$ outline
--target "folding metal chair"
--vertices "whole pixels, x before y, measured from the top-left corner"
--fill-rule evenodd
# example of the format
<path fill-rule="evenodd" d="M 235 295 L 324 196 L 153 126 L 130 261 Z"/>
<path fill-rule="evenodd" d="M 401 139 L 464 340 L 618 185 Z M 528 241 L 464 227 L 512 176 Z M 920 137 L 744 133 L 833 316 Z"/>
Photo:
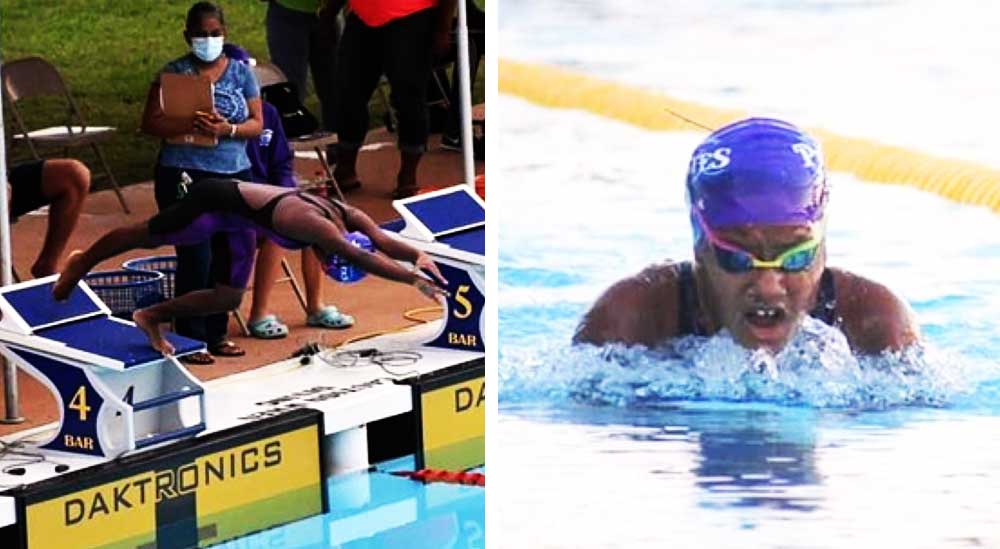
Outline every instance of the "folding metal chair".
<path fill-rule="evenodd" d="M 254 71 L 259 83 L 260 87 L 265 87 L 274 84 L 286 82 L 287 78 L 281 70 L 275 65 L 271 63 L 264 63 L 258 62 L 254 67 Z"/>
<path fill-rule="evenodd" d="M 39 57 L 30 57 L 7 62 L 2 66 L 2 83 L 4 96 L 10 108 L 15 125 L 13 137 L 14 144 L 26 143 L 34 159 L 41 160 L 40 148 L 62 148 L 65 156 L 70 148 L 88 147 L 92 149 L 103 169 L 103 176 L 108 178 L 125 212 L 130 213 L 127 203 L 101 149 L 99 144 L 110 139 L 116 132 L 116 128 L 88 126 L 58 70 L 50 63 Z M 41 97 L 60 97 L 65 99 L 67 112 L 64 125 L 29 130 L 18 105 L 22 100 Z"/>

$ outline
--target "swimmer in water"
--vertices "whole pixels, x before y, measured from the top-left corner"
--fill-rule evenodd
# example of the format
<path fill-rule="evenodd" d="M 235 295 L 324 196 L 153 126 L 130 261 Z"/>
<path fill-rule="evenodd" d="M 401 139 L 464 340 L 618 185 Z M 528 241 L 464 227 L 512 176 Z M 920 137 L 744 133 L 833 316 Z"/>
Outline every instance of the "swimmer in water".
<path fill-rule="evenodd" d="M 641 272 L 619 281 L 606 290 L 581 320 L 574 337 L 574 343 L 643 345 L 651 348 L 683 335 L 712 335 L 725 328 L 741 346 L 778 353 L 790 341 L 807 314 L 841 330 L 855 353 L 870 354 L 901 349 L 920 340 L 919 330 L 909 307 L 885 286 L 846 271 L 826 266 L 825 214 L 829 192 L 821 149 L 817 142 L 795 126 L 775 119 L 751 118 L 718 129 L 696 148 L 691 160 L 686 187 L 695 244 L 693 262 L 663 262 L 649 266 Z"/>
<path fill-rule="evenodd" d="M 252 272 L 258 235 L 269 238 L 280 246 L 290 249 L 312 248 L 324 264 L 330 266 L 334 256 L 344 259 L 365 271 L 390 280 L 412 285 L 428 297 L 435 300 L 447 294 L 439 284 L 447 284 L 434 261 L 425 253 L 384 233 L 370 217 L 358 209 L 329 198 L 294 189 L 229 180 L 207 179 L 193 185 L 189 194 L 146 221 L 111 230 L 85 251 L 71 254 L 52 291 L 55 300 L 65 300 L 83 276 L 101 261 L 136 248 L 154 248 L 165 245 L 190 245 L 209 240 L 216 234 L 226 235 L 224 255 L 228 256 L 228 269 L 214 271 L 215 286 L 210 289 L 195 291 L 137 311 L 132 315 L 136 325 L 145 332 L 152 346 L 165 354 L 173 354 L 174 348 L 160 333 L 160 326 L 174 318 L 230 311 L 239 306 Z M 367 236 L 375 247 L 389 257 L 364 250 L 350 242 L 346 236 L 349 231 L 358 231 Z M 415 266 L 410 270 L 392 260 L 408 261 Z M 427 271 L 436 281 L 423 276 L 420 271 Z"/>

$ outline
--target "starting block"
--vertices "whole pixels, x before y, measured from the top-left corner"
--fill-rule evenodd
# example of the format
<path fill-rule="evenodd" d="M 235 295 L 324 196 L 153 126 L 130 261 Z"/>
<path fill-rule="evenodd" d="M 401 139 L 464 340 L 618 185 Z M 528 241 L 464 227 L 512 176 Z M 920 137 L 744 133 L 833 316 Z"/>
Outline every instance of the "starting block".
<path fill-rule="evenodd" d="M 0 288 L 0 354 L 36 378 L 54 393 L 60 408 L 59 428 L 52 438 L 40 444 L 42 449 L 111 458 L 128 451 L 195 434 L 205 429 L 204 387 L 173 357 L 166 357 L 151 347 L 144 333 L 131 322 L 112 317 L 110 310 L 86 284 L 81 282 L 65 302 L 56 302 L 51 294 L 56 275 Z M 167 338 L 181 355 L 205 349 L 202 342 L 168 333 Z"/>
<path fill-rule="evenodd" d="M 401 216 L 404 224 L 396 235 L 434 258 L 448 282 L 447 289 L 450 294 L 446 301 L 445 319 L 439 332 L 424 345 L 467 351 L 484 352 L 483 330 L 485 297 L 485 204 L 469 185 L 459 185 L 392 202 L 393 206 Z"/>

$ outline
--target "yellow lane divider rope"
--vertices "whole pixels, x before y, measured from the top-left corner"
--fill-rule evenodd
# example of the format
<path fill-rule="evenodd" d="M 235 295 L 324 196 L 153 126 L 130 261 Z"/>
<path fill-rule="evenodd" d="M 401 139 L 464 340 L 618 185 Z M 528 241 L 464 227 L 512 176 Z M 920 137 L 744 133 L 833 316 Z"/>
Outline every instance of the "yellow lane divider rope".
<path fill-rule="evenodd" d="M 517 96 L 540 105 L 555 108 L 580 109 L 654 131 L 697 130 L 693 125 L 670 113 L 672 111 L 712 128 L 717 128 L 748 114 L 736 110 L 715 108 L 694 102 L 675 99 L 663 94 L 600 79 L 557 67 L 501 59 L 499 70 L 501 93 Z M 865 139 L 842 136 L 822 129 L 809 129 L 821 141 L 827 158 L 827 164 L 832 170 L 849 172 L 867 181 L 907 185 L 931 192 L 961 203 L 987 207 L 1000 213 L 1000 170 L 974 162 L 945 158 Z"/>

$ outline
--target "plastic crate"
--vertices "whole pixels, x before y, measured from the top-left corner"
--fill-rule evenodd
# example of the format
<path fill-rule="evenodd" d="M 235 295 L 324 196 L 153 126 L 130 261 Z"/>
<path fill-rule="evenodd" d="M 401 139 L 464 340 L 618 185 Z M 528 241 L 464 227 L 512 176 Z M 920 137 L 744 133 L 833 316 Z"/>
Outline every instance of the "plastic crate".
<path fill-rule="evenodd" d="M 96 271 L 87 275 L 84 279 L 88 285 L 102 300 L 110 308 L 113 315 L 130 320 L 132 315 L 135 310 L 150 306 L 163 301 L 162 284 L 165 275 L 160 272 L 131 270 Z"/>
<path fill-rule="evenodd" d="M 173 299 L 175 295 L 175 278 L 177 261 L 176 256 L 152 256 L 150 257 L 137 258 L 125 262 L 122 266 L 125 270 L 148 272 L 159 272 L 165 276 L 161 282 L 161 292 L 165 300 Z"/>

